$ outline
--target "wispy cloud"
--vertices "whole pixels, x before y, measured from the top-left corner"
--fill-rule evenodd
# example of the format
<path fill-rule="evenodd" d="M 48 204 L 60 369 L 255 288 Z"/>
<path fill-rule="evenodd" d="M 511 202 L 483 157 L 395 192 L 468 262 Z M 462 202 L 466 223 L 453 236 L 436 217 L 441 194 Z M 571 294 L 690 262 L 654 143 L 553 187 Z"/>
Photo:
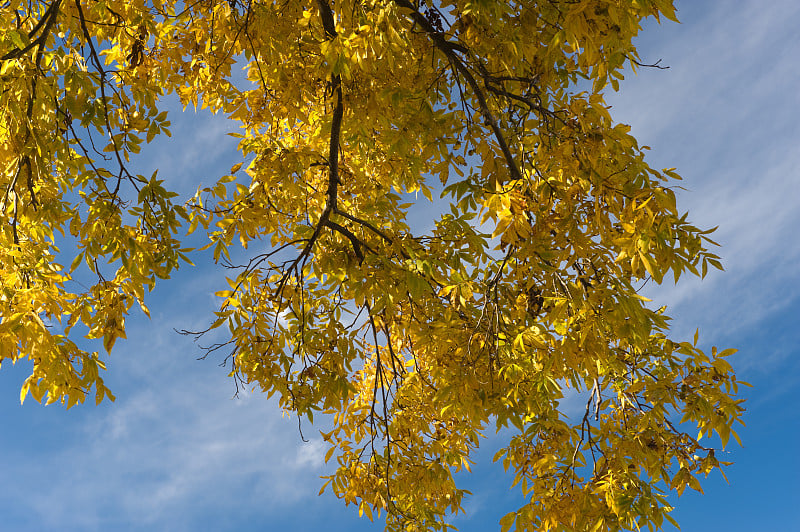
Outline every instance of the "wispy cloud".
<path fill-rule="evenodd" d="M 165 107 L 169 112 L 172 137 L 161 135 L 150 144 L 143 147 L 141 154 L 135 161 L 137 165 L 137 171 L 149 176 L 155 169 L 159 170 L 159 178 L 166 180 L 167 187 L 180 193 L 182 198 L 193 195 L 199 186 L 209 186 L 228 171 L 235 163 L 241 160 L 241 155 L 237 151 L 238 139 L 228 136 L 227 133 L 241 133 L 237 123 L 230 121 L 222 114 L 213 115 L 207 110 L 200 109 L 196 111 L 190 106 L 183 112 L 176 97 L 169 97 L 164 100 Z"/>
<path fill-rule="evenodd" d="M 704 281 L 686 279 L 677 286 L 650 287 L 647 294 L 670 305 L 677 332 L 685 334 L 700 324 L 712 337 L 729 336 L 732 327 L 751 327 L 796 300 L 799 294 L 797 262 L 800 255 L 795 229 L 800 222 L 800 151 L 800 134 L 796 126 L 800 77 L 793 60 L 800 51 L 800 39 L 792 23 L 800 14 L 800 4 L 785 1 L 767 8 L 759 3 L 699 5 L 682 2 L 683 18 L 689 18 L 693 23 L 670 34 L 670 40 L 658 40 L 659 28 L 650 28 L 646 47 L 654 57 L 671 67 L 669 71 L 644 70 L 627 80 L 622 93 L 609 97 L 618 118 L 633 125 L 633 132 L 643 143 L 655 147 L 650 159 L 654 166 L 676 166 L 685 177 L 686 192 L 679 195 L 681 207 L 690 211 L 692 220 L 702 227 L 721 226 L 712 237 L 721 242 L 726 274 L 710 274 Z M 769 50 L 773 56 L 766 62 L 763 50 Z M 786 14 L 778 18 L 773 15 L 776 9 Z"/>
<path fill-rule="evenodd" d="M 118 397 L 116 404 L 57 413 L 58 417 L 71 416 L 72 431 L 49 436 L 61 440 L 56 449 L 35 451 L 38 461 L 10 464 L 5 470 L 15 481 L 13 490 L 2 489 L 47 529 L 105 529 L 109 527 L 191 529 L 198 516 L 198 508 L 224 508 L 226 512 L 254 511 L 266 516 L 283 511 L 309 498 L 316 499 L 324 470 L 322 457 L 326 449 L 313 427 L 303 427 L 309 443 L 302 443 L 296 420 L 283 418 L 277 404 L 260 393 L 241 393 L 239 399 L 232 399 L 234 384 L 213 360 L 198 362 L 192 354 L 198 351 L 187 337 L 177 335 L 172 329 L 207 318 L 204 286 L 193 285 L 188 275 L 185 283 L 177 283 L 172 292 L 176 297 L 168 304 L 161 304 L 153 321 L 133 317 L 129 326 L 129 342 L 120 342 L 110 361 L 111 369 L 107 380 Z M 193 296 L 180 296 L 182 290 L 197 289 Z M 19 498 L 17 494 L 37 493 L 36 497 Z M 46 439 L 36 445 L 46 445 Z"/>

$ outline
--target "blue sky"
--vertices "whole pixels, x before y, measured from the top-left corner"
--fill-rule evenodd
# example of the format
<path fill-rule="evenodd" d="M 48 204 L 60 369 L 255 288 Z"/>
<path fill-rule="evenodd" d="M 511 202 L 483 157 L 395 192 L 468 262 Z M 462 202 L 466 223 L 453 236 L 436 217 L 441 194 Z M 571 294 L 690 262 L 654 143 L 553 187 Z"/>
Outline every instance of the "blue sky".
<path fill-rule="evenodd" d="M 650 164 L 657 167 L 677 167 L 685 180 L 680 202 L 699 226 L 721 226 L 716 234 L 727 271 L 696 280 L 650 288 L 649 296 L 669 306 L 675 336 L 690 337 L 699 326 L 703 345 L 740 348 L 733 361 L 740 379 L 755 385 L 743 393 L 748 399 L 747 426 L 738 430 L 745 447 L 730 446 L 725 458 L 736 463 L 727 470 L 729 485 L 715 472 L 704 482 L 705 496 L 692 492 L 672 497 L 683 532 L 798 530 L 800 411 L 796 405 L 800 384 L 800 190 L 800 6 L 795 0 L 766 2 L 755 0 L 677 1 L 681 23 L 649 24 L 638 43 L 644 62 L 660 60 L 669 70 L 645 69 L 623 82 L 622 92 L 608 96 L 616 120 L 631 124 L 640 143 L 652 146 Z M 184 268 L 168 283 L 161 284 L 148 300 L 153 320 L 137 314 L 128 320 L 128 341 L 120 341 L 108 361 L 107 382 L 117 396 L 116 403 L 80 406 L 68 411 L 57 405 L 44 408 L 31 400 L 19 406 L 19 389 L 29 367 L 4 365 L 0 374 L 0 530 L 347 530 L 382 530 L 328 494 L 317 496 L 326 467 L 322 459 L 324 449 L 314 427 L 303 426 L 308 443 L 301 442 L 295 419 L 284 419 L 274 403 L 259 394 L 244 394 L 233 400 L 234 384 L 214 360 L 197 361 L 198 347 L 172 329 L 201 328 L 216 305 L 212 295 L 225 273 L 213 268 Z M 138 162 L 144 175 L 158 167 L 160 177 L 187 194 L 236 163 L 235 140 L 223 134 L 232 126 L 210 116 L 173 113 L 173 139 L 147 148 Z M 497 521 L 519 501 L 500 465 L 491 463 L 491 439 L 464 485 L 476 494 L 466 503 L 468 515 L 454 520 L 462 531 L 498 530 Z"/>

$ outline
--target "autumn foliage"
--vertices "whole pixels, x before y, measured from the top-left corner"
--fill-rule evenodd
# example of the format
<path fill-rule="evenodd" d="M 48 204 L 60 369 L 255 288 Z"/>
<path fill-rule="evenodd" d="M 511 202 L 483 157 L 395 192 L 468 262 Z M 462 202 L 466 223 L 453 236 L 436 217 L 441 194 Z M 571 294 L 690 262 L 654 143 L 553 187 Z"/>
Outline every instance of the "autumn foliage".
<path fill-rule="evenodd" d="M 527 502 L 501 520 L 502 530 L 628 530 L 670 522 L 667 490 L 701 489 L 698 478 L 723 465 L 715 456 L 715 441 L 725 445 L 743 411 L 727 350 L 705 352 L 694 342 L 670 338 L 665 310 L 637 293 L 641 286 L 721 267 L 707 232 L 692 225 L 675 203 L 676 172 L 648 167 L 644 148 L 610 114 L 602 92 L 621 89 L 622 69 L 645 67 L 632 42 L 646 17 L 675 18 L 671 0 L 104 0 L 1 0 L 0 5 L 0 362 L 30 359 L 33 371 L 22 387 L 22 398 L 75 405 L 93 394 L 98 402 L 111 394 L 102 381 L 103 357 L 74 336 L 96 339 L 110 353 L 132 309 L 145 307 L 145 295 L 190 257 L 186 233 L 204 232 L 215 261 L 232 268 L 206 332 L 238 383 L 274 396 L 288 412 L 318 423 L 337 468 L 324 487 L 366 514 L 385 513 L 388 530 L 444 529 L 467 495 L 454 481 L 486 436 L 502 439 L 497 456 Z M 170 190 L 170 176 L 136 176 L 128 167 L 142 145 L 170 134 L 163 98 L 172 93 L 183 103 L 222 114 L 241 126 L 239 161 L 215 182 L 200 183 L 197 195 L 186 203 Z M 429 220 L 409 219 L 414 202 L 429 202 L 443 190 L 445 209 Z M 564 411 L 565 399 L 585 401 L 580 415 Z M 249 257 L 242 265 L 231 263 L 232 249 Z"/>

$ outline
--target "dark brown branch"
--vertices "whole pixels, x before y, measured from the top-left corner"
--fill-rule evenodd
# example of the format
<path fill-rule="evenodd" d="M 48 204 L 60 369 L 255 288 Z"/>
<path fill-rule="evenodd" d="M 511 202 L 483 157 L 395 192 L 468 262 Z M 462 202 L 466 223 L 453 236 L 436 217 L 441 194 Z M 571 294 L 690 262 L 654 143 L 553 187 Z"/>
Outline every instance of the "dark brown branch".
<path fill-rule="evenodd" d="M 409 15 L 412 20 L 421 27 L 429 36 L 436 46 L 446 53 L 457 51 L 465 54 L 469 52 L 469 49 L 459 43 L 447 40 L 442 32 L 438 31 L 424 15 L 418 11 L 414 5 L 408 0 L 394 0 L 397 5 L 410 11 Z"/>
<path fill-rule="evenodd" d="M 329 176 L 326 194 L 327 198 L 325 206 L 312 234 L 298 256 L 291 264 L 279 281 L 276 291 L 276 295 L 280 295 L 289 277 L 291 271 L 296 269 L 298 265 L 305 263 L 309 256 L 323 228 L 329 225 L 330 216 L 337 208 L 337 202 L 339 178 L 338 173 L 339 151 L 339 142 L 343 117 L 343 99 L 340 75 L 333 75 L 331 81 L 331 90 L 336 96 L 336 102 L 332 117 L 328 160 Z M 335 24 L 332 11 L 326 0 L 318 0 L 322 20 L 327 36 L 331 39 L 336 38 Z"/>
<path fill-rule="evenodd" d="M 521 96 L 508 91 L 507 89 L 491 84 L 496 79 L 488 79 L 484 78 L 484 85 L 486 89 L 495 94 L 500 95 L 519 102 L 527 106 L 532 111 L 538 112 L 542 115 L 551 117 L 558 120 L 565 125 L 570 125 L 556 112 L 539 105 L 535 104 L 530 97 Z"/>
<path fill-rule="evenodd" d="M 418 12 L 409 0 L 394 0 L 395 4 L 411 11 L 409 15 L 415 23 L 420 25 L 430 38 L 436 47 L 442 51 L 455 70 L 464 77 L 478 102 L 479 109 L 485 121 L 491 129 L 508 165 L 512 179 L 522 180 L 522 175 L 517 165 L 496 119 L 490 110 L 483 91 L 462 58 L 456 54 L 457 51 L 465 54 L 470 51 L 462 45 L 447 40 L 442 33 L 436 30 L 423 14 Z"/>
<path fill-rule="evenodd" d="M 339 155 L 339 143 L 343 114 L 343 101 L 340 75 L 333 75 L 331 81 L 331 91 L 337 96 L 332 118 L 329 148 L 328 164 L 330 172 L 327 191 L 327 204 L 320 221 L 324 224 L 332 212 L 337 211 L 337 192 L 339 181 L 338 171 Z M 326 0 L 318 0 L 322 20 L 326 35 L 330 39 L 334 39 L 337 35 L 333 13 Z"/>
<path fill-rule="evenodd" d="M 637 66 L 645 68 L 656 68 L 661 70 L 665 70 L 671 68 L 668 66 L 661 66 L 659 63 L 663 60 L 659 59 L 654 63 L 650 64 L 642 63 L 638 61 L 631 56 L 625 55 L 626 59 Z"/>
<path fill-rule="evenodd" d="M 354 251 L 360 262 L 364 261 L 364 255 L 361 249 L 362 246 L 372 253 L 377 254 L 376 252 L 364 243 L 354 234 L 351 231 L 335 222 L 329 220 L 326 224 L 328 227 L 338 232 L 344 236 L 350 241 Z"/>
<path fill-rule="evenodd" d="M 319 7 L 323 25 L 326 35 L 330 39 L 334 39 L 337 35 L 333 13 L 330 6 L 326 0 L 317 0 L 317 2 Z"/>
<path fill-rule="evenodd" d="M 337 209 L 334 213 L 342 217 L 367 228 L 380 237 L 389 244 L 393 243 L 393 239 L 387 235 L 382 231 L 376 227 L 371 223 L 365 220 L 359 218 Z"/>
<path fill-rule="evenodd" d="M 522 175 L 518 168 L 497 121 L 491 112 L 483 92 L 469 70 L 458 57 L 454 56 L 455 60 L 454 64 L 456 68 L 464 77 L 472 89 L 475 96 L 478 100 L 479 106 L 481 113 L 493 132 L 496 140 L 507 162 L 512 179 L 517 180 L 522 180 Z"/>
<path fill-rule="evenodd" d="M 116 188 L 111 192 L 104 183 L 104 187 L 111 197 L 113 202 L 118 200 L 117 193 L 118 195 L 123 173 L 133 182 L 134 181 L 121 158 L 119 146 L 114 137 L 109 117 L 108 98 L 106 94 L 106 72 L 101 61 L 98 53 L 94 45 L 93 39 L 88 29 L 84 13 L 82 9 L 80 0 L 75 0 L 75 5 L 79 16 L 79 20 L 81 28 L 90 50 L 90 58 L 96 69 L 99 75 L 99 86 L 103 108 L 105 125 L 113 147 L 114 154 L 121 172 L 118 174 Z"/>
<path fill-rule="evenodd" d="M 40 51 L 50 34 L 53 25 L 59 13 L 60 5 L 62 0 L 54 0 L 47 9 L 42 17 L 28 34 L 29 39 L 42 27 L 42 33 L 23 48 L 18 48 L 7 53 L 0 58 L 1 61 L 16 59 L 22 56 L 34 47 L 38 47 Z"/>
<path fill-rule="evenodd" d="M 343 109 L 341 81 L 338 75 L 333 78 L 333 89 L 336 94 L 336 104 L 333 112 L 330 137 L 328 162 L 329 168 L 329 178 L 327 192 L 327 202 L 325 210 L 328 216 L 333 212 L 337 210 L 337 198 L 339 179 L 338 171 L 339 153 L 339 143 L 343 114 Z"/>

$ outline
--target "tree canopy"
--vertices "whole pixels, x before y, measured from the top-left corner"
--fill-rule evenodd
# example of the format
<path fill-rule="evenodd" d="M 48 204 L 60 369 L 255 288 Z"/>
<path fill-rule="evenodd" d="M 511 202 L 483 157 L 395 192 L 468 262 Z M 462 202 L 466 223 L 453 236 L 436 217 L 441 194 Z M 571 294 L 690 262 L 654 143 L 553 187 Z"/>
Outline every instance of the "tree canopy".
<path fill-rule="evenodd" d="M 216 293 L 221 302 L 206 331 L 237 383 L 275 396 L 283 409 L 320 425 L 336 468 L 323 487 L 366 514 L 385 513 L 388 530 L 445 529 L 467 494 L 453 481 L 487 435 L 502 442 L 497 456 L 525 497 L 525 505 L 501 519 L 502 530 L 630 530 L 669 522 L 668 490 L 701 489 L 698 477 L 723 467 L 714 445 L 725 446 L 743 412 L 727 350 L 704 352 L 694 340 L 670 339 L 666 310 L 639 294 L 641 286 L 721 267 L 708 231 L 694 226 L 676 204 L 677 173 L 651 168 L 628 126 L 613 121 L 602 93 L 620 88 L 623 69 L 645 67 L 633 43 L 646 17 L 676 19 L 672 0 L 1 0 L 0 8 L 0 318 L 0 361 L 33 361 L 20 397 L 73 406 L 93 394 L 97 402 L 113 397 L 102 379 L 105 355 L 85 349 L 93 338 L 109 354 L 136 306 L 149 315 L 144 296 L 190 257 L 187 234 L 204 232 L 215 261 L 229 268 L 228 283 Z M 170 176 L 140 176 L 128 169 L 142 145 L 171 134 L 164 100 L 169 94 L 237 122 L 240 158 L 227 175 L 203 184 L 187 203 L 170 189 Z M 408 212 L 441 194 L 448 206 L 428 221 Z M 564 407 L 576 398 L 586 403 L 577 416 Z"/>

